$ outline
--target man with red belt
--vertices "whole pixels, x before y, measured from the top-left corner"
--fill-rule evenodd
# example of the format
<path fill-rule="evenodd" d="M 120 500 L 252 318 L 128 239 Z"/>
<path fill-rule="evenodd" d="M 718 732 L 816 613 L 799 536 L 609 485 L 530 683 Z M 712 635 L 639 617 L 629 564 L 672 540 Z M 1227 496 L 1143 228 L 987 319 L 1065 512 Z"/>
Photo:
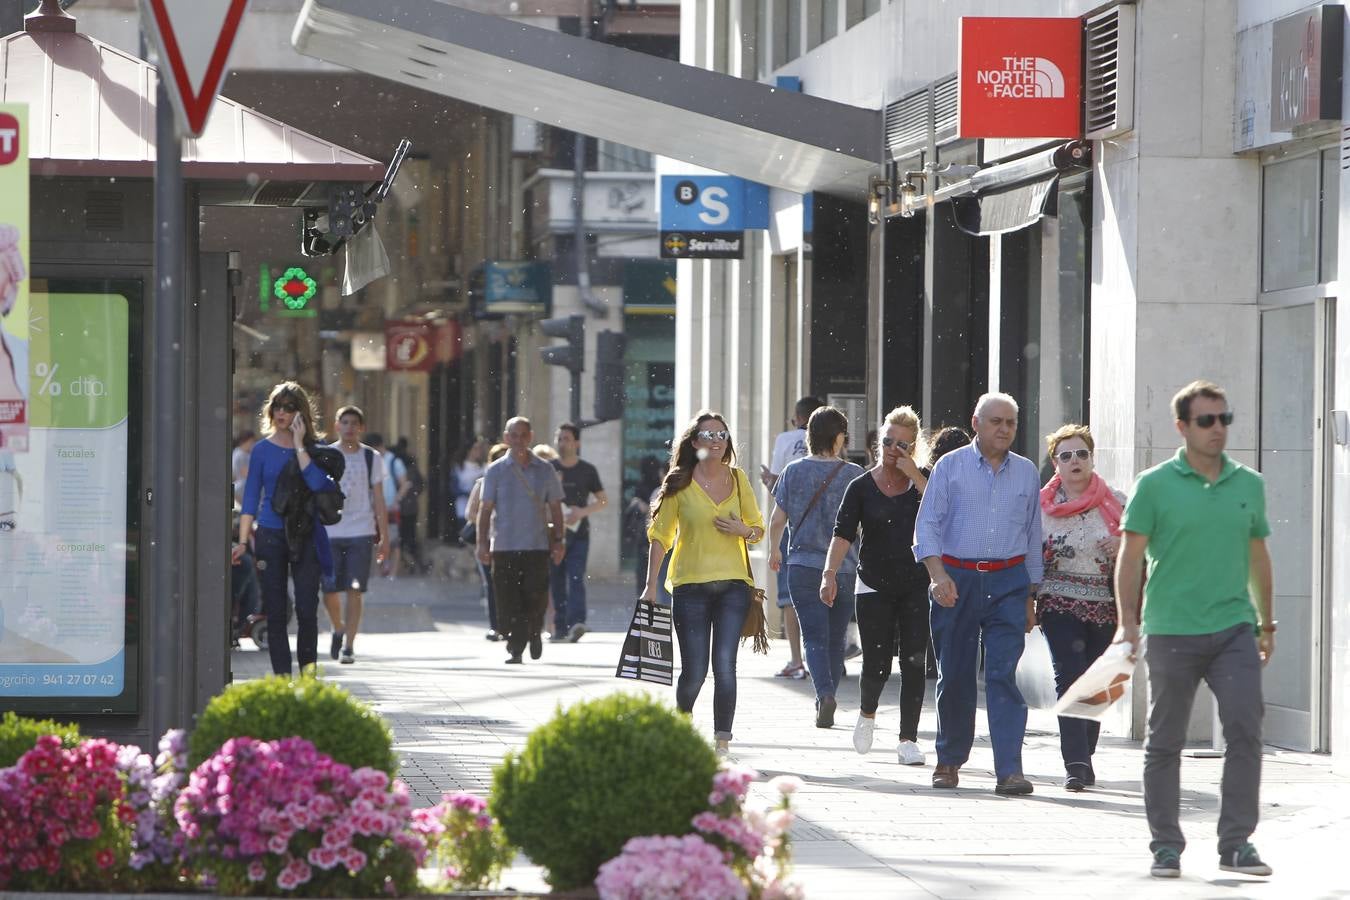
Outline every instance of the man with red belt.
<path fill-rule="evenodd" d="M 935 788 L 955 788 L 973 744 L 977 701 L 976 677 L 981 639 L 985 649 L 985 694 L 999 795 L 1025 795 L 1034 790 L 1023 774 L 1021 756 L 1028 708 L 1014 680 L 1027 632 L 1034 623 L 1033 598 L 1043 570 L 1039 472 L 1032 461 L 1010 451 L 1019 423 L 1017 402 L 1007 394 L 991 393 L 979 398 L 972 421 L 975 438 L 970 444 L 941 458 L 930 476 L 916 521 L 914 555 L 924 563 L 930 575 L 930 622 L 939 675 L 936 692 L 938 721 L 936 747 L 938 762 L 931 781 Z"/>

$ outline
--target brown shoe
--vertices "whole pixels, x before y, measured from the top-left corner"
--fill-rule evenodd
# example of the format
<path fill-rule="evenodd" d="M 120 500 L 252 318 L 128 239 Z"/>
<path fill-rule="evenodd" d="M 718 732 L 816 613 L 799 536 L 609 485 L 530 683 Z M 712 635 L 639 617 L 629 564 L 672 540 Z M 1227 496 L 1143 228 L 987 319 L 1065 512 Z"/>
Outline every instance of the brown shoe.
<path fill-rule="evenodd" d="M 931 781 L 932 787 L 940 789 L 953 789 L 957 787 L 959 782 L 959 765 L 937 764 L 934 770 Z"/>
<path fill-rule="evenodd" d="M 1022 774 L 1018 773 L 1009 776 L 1003 779 L 998 780 L 995 790 L 996 794 L 1004 796 L 1017 796 L 1033 794 L 1033 786 Z"/>

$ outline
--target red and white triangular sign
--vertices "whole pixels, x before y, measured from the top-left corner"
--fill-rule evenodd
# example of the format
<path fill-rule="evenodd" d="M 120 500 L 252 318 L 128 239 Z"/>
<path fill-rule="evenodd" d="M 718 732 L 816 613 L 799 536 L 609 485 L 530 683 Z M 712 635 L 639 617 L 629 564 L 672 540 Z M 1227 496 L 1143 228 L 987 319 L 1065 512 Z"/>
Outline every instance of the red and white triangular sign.
<path fill-rule="evenodd" d="M 248 0 L 141 0 L 143 26 L 152 37 L 159 52 L 161 73 L 168 72 L 167 84 L 184 136 L 197 137 L 204 130 L 208 115 L 223 79 L 229 54 Z"/>

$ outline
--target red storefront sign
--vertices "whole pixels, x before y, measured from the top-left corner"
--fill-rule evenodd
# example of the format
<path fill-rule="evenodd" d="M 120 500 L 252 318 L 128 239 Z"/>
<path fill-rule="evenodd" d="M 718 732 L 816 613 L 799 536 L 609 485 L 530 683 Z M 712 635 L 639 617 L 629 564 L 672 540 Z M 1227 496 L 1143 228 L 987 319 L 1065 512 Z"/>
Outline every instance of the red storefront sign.
<path fill-rule="evenodd" d="M 388 371 L 430 371 L 436 363 L 434 351 L 434 336 L 432 326 L 424 321 L 385 321 L 386 343 L 386 367 Z"/>
<path fill-rule="evenodd" d="M 1082 23 L 1078 18 L 1039 18 L 961 17 L 959 47 L 959 136 L 963 138 L 1079 138 L 1082 132 L 1081 85 Z"/>

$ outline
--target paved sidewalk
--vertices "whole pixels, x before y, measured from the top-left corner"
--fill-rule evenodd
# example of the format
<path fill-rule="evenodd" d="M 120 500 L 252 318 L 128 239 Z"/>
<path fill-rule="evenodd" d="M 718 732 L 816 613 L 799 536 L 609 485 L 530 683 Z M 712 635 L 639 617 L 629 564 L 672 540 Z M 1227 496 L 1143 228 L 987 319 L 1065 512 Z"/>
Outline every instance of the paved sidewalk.
<path fill-rule="evenodd" d="M 1350 880 L 1341 855 L 1350 839 L 1350 779 L 1333 776 L 1326 757 L 1271 750 L 1266 757 L 1261 825 L 1254 840 L 1277 873 L 1269 880 L 1218 872 L 1214 843 L 1220 760 L 1186 759 L 1183 764 L 1183 824 L 1191 841 L 1180 882 L 1158 882 L 1148 877 L 1148 837 L 1140 791 L 1142 752 L 1135 742 L 1104 735 L 1097 757 L 1098 787 L 1077 796 L 1063 792 L 1054 718 L 1033 710 L 1023 760 L 1037 793 L 1027 798 L 1000 798 L 993 794 L 992 756 L 980 713 L 976 748 L 955 792 L 930 789 L 934 719 L 930 693 L 919 741 L 930 757 L 926 767 L 900 767 L 894 755 L 898 683 L 894 676 L 879 714 L 876 746 L 865 758 L 852 751 L 851 729 L 857 710 L 857 662 L 852 661 L 834 730 L 814 728 L 810 682 L 772 678 L 787 652 L 777 641 L 769 657 L 742 652 L 733 758 L 766 774 L 795 773 L 807 783 L 797 799 L 800 820 L 793 833 L 797 870 L 810 898 L 1011 897 L 1326 898 L 1350 896 Z M 391 723 L 405 778 L 420 804 L 431 804 L 446 790 L 487 791 L 493 766 L 558 706 L 620 690 L 645 691 L 673 702 L 673 689 L 617 681 L 612 675 L 632 602 L 630 583 L 596 584 L 591 590 L 591 632 L 576 645 L 546 643 L 542 660 L 506 668 L 504 645 L 484 640 L 485 621 L 473 583 L 404 579 L 373 584 L 354 666 L 323 661 L 323 674 L 374 705 Z M 268 671 L 266 653 L 248 649 L 233 653 L 235 678 L 255 677 Z M 521 861 L 503 882 L 524 892 L 544 889 L 538 870 Z M 711 735 L 711 682 L 695 709 L 697 727 Z M 321 612 L 320 653 L 326 652 L 328 633 Z"/>

